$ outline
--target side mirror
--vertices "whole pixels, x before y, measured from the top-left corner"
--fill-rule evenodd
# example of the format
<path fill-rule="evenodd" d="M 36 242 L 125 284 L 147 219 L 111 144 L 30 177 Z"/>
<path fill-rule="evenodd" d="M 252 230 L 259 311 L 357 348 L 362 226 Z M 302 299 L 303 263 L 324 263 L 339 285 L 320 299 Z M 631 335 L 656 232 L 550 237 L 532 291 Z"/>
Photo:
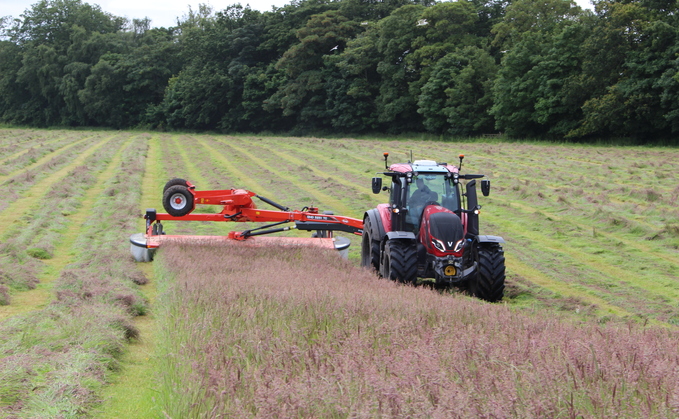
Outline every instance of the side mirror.
<path fill-rule="evenodd" d="M 372 190 L 374 194 L 379 194 L 382 188 L 382 178 L 380 177 L 376 177 L 372 178 Z"/>
<path fill-rule="evenodd" d="M 483 196 L 489 196 L 490 190 L 490 180 L 486 179 L 485 179 L 481 181 L 481 188 Z"/>

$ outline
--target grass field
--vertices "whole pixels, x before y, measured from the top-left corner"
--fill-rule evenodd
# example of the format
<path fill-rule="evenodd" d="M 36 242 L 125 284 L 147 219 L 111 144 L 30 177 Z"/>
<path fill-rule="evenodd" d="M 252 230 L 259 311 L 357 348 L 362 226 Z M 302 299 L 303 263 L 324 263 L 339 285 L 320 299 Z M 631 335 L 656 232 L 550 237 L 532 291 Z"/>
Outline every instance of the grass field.
<path fill-rule="evenodd" d="M 497 142 L 455 142 L 261 137 L 95 131 L 0 129 L 0 182 L 6 191 L 0 206 L 0 414 L 9 417 L 164 417 L 211 417 L 209 409 L 263 417 L 277 412 L 284 416 L 382 416 L 409 416 L 418 411 L 445 417 L 451 402 L 459 404 L 461 416 L 507 412 L 507 416 L 636 415 L 675 416 L 679 400 L 677 385 L 648 376 L 629 376 L 612 372 L 643 367 L 677 371 L 677 328 L 679 321 L 679 176 L 676 170 L 679 150 L 672 148 L 606 147 Z M 477 324 L 473 332 L 493 344 L 502 331 L 522 342 L 531 327 L 499 329 L 489 320 L 526 323 L 545 330 L 543 344 L 570 354 L 572 350 L 550 336 L 561 333 L 579 341 L 588 349 L 582 353 L 573 348 L 572 362 L 556 363 L 562 369 L 533 372 L 528 384 L 509 386 L 505 380 L 523 383 L 517 376 L 502 375 L 509 392 L 526 391 L 491 408 L 491 398 L 464 405 L 442 390 L 471 375 L 468 362 L 458 376 L 442 375 L 439 390 L 400 390 L 401 381 L 376 383 L 338 375 L 331 388 L 349 387 L 345 393 L 327 390 L 327 398 L 301 388 L 306 372 L 321 376 L 328 371 L 285 364 L 294 371 L 289 386 L 278 383 L 279 376 L 261 368 L 284 368 L 248 346 L 256 336 L 243 335 L 241 344 L 217 338 L 214 342 L 224 359 L 197 356 L 212 353 L 203 346 L 187 347 L 182 359 L 173 349 L 171 336 L 184 336 L 191 341 L 209 342 L 210 328 L 241 327 L 231 307 L 210 306 L 205 299 L 217 293 L 212 283 L 177 295 L 176 288 L 195 279 L 180 262 L 182 251 L 162 256 L 157 264 L 134 264 L 129 255 L 127 237 L 143 230 L 142 210 L 161 207 L 162 186 L 171 177 L 185 177 L 202 189 L 245 188 L 296 209 L 311 205 L 356 218 L 388 197 L 370 193 L 370 178 L 383 168 L 382 153 L 387 150 L 392 163 L 414 158 L 456 162 L 458 154 L 466 154 L 463 173 L 485 173 L 492 182 L 491 197 L 482 198 L 481 232 L 506 238 L 507 288 L 503 303 L 490 305 L 459 294 L 398 287 L 368 278 L 355 287 L 365 293 L 395 292 L 400 303 L 355 308 L 360 319 L 369 308 L 382 317 L 364 324 L 376 329 L 400 307 L 432 317 L 432 333 L 455 334 L 446 327 Z M 364 346 L 339 345 L 337 335 L 350 333 L 337 325 L 339 313 L 349 312 L 340 292 L 319 290 L 338 304 L 325 315 L 326 332 L 316 332 L 324 356 L 337 357 Z M 258 361 L 244 373 L 277 385 L 282 398 L 262 398 L 263 382 L 241 387 L 234 385 L 229 359 Z M 173 233 L 221 234 L 248 226 L 225 223 L 167 223 L 166 231 Z M 592 360 L 573 383 L 545 390 L 547 374 L 570 374 L 580 356 Z M 298 300 L 278 301 L 254 292 L 254 307 L 299 315 Z M 505 370 L 521 371 L 526 367 L 510 354 L 487 353 L 495 366 L 477 373 L 496 375 Z M 186 362 L 194 362 L 194 370 L 214 375 L 216 385 L 176 392 L 187 381 Z M 462 359 L 437 357 L 431 364 L 408 363 L 415 369 L 453 369 Z M 648 363 L 613 362 L 616 350 L 638 352 Z M 560 393 L 572 395 L 547 406 L 526 406 L 530 399 Z M 420 341 L 423 328 L 408 323 L 393 331 Z M 205 325 L 196 337 L 175 318 L 179 315 Z M 229 281 L 261 281 L 257 272 L 226 275 Z M 403 370 L 404 377 L 427 384 L 434 375 Z M 304 405 L 285 392 L 294 388 L 316 402 Z M 466 397 L 489 383 L 483 381 L 455 390 Z M 353 236 L 349 265 L 356 267 L 360 240 Z M 284 325 L 269 318 L 270 336 L 281 336 Z M 364 391 L 385 404 L 373 406 L 357 395 Z M 306 361 L 315 347 L 308 341 L 298 357 Z M 655 342 L 666 353 L 650 353 L 644 339 Z M 437 309 L 436 305 L 467 308 L 464 314 Z M 446 338 L 431 344 L 461 345 L 463 341 Z M 252 356 L 227 352 L 235 343 Z M 326 273 L 300 270 L 300 275 L 323 278 Z M 384 365 L 386 369 L 401 362 L 405 352 Z M 221 268 L 228 255 L 215 258 L 214 270 Z M 281 348 L 303 348 L 284 339 Z M 209 312 L 225 313 L 224 325 Z M 539 325 L 538 318 L 549 318 L 555 324 Z M 393 337 L 369 335 L 374 342 Z M 557 362 L 549 357 L 531 362 Z M 223 292 L 246 293 L 236 287 Z M 617 337 L 628 346 L 614 346 Z M 304 319 L 316 312 L 312 304 Z M 350 285 L 340 289 L 353 296 Z M 474 366 L 485 362 L 473 357 Z M 313 327 L 303 322 L 297 328 Z"/>

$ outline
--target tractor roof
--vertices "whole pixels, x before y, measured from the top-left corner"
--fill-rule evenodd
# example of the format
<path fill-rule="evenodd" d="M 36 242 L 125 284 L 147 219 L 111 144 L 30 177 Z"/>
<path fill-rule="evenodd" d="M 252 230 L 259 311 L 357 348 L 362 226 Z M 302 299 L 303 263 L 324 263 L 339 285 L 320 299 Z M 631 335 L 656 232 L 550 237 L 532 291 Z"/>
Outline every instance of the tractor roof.
<path fill-rule="evenodd" d="M 406 173 L 410 172 L 427 173 L 445 173 L 449 172 L 453 173 L 457 173 L 458 169 L 456 166 L 445 163 L 440 163 L 430 160 L 417 160 L 412 163 L 402 163 L 392 164 L 388 169 L 392 171 Z"/>

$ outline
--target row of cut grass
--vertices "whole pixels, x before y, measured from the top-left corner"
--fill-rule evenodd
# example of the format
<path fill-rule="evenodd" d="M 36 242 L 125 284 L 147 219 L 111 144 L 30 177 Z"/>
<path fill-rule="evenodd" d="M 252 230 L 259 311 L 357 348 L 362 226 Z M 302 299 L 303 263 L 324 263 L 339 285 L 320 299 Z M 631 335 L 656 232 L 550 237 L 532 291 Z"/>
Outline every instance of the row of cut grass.
<path fill-rule="evenodd" d="M 54 147 L 60 142 L 66 140 L 63 138 L 57 138 L 50 141 L 28 140 L 22 142 L 18 142 L 6 145 L 0 147 L 0 156 L 4 156 L 0 160 L 0 172 L 5 177 L 10 171 L 8 162 L 13 162 L 12 166 L 16 167 L 21 157 L 29 153 L 30 155 L 27 160 L 30 164 L 31 159 L 37 161 L 36 156 L 36 148 L 41 148 L 44 154 L 50 153 L 54 151 Z"/>
<path fill-rule="evenodd" d="M 0 382 L 0 414 L 22 417 L 79 417 L 87 414 L 92 405 L 98 400 L 101 388 L 118 364 L 118 360 L 125 348 L 125 341 L 138 335 L 138 331 L 130 321 L 132 316 L 145 313 L 148 308 L 135 283 L 143 283 L 145 279 L 135 266 L 129 255 L 128 231 L 133 229 L 140 214 L 138 207 L 147 138 L 137 138 L 126 142 L 113 176 L 105 181 L 103 193 L 99 193 L 87 219 L 82 225 L 82 234 L 74 241 L 75 261 L 63 270 L 54 285 L 56 299 L 44 309 L 10 318 L 0 324 L 0 373 L 5 379 Z"/>
<path fill-rule="evenodd" d="M 102 404 L 93 411 L 93 416 L 101 419 L 138 418 L 153 418 L 163 416 L 156 401 L 158 363 L 156 345 L 156 334 L 157 324 L 155 310 L 157 295 L 156 282 L 152 263 L 140 263 L 136 266 L 148 279 L 148 283 L 140 286 L 143 294 L 149 302 L 149 313 L 144 316 L 138 316 L 132 322 L 139 331 L 139 338 L 129 344 L 127 352 L 121 357 L 119 372 L 111 376 L 111 383 L 102 392 Z M 140 208 L 152 208 L 157 206 L 159 193 L 167 180 L 167 175 L 164 171 L 161 146 L 167 143 L 167 138 L 156 135 L 150 138 L 141 190 Z M 138 231 L 145 231 L 145 219 L 138 220 Z"/>
<path fill-rule="evenodd" d="M 17 219 L 17 214 L 21 214 L 28 206 L 44 198 L 45 192 L 57 180 L 61 180 L 71 170 L 84 162 L 88 157 L 109 140 L 116 136 L 111 136 L 107 138 L 86 138 L 77 142 L 82 146 L 86 146 L 75 159 L 67 153 L 74 146 L 66 147 L 58 152 L 45 156 L 45 162 L 36 162 L 36 166 L 22 172 L 5 181 L 2 185 L 9 191 L 6 197 L 0 204 L 0 239 Z"/>
<path fill-rule="evenodd" d="M 65 265 L 63 251 L 57 255 L 57 250 L 65 246 L 70 248 L 74 235 L 78 234 L 82 220 L 89 214 L 88 196 L 91 200 L 93 187 L 98 180 L 97 176 L 107 178 L 107 173 L 97 174 L 107 166 L 119 148 L 123 138 L 109 141 L 108 146 L 100 148 L 72 170 L 64 176 L 67 181 L 55 182 L 45 194 L 44 202 L 35 202 L 21 218 L 21 224 L 6 231 L 3 243 L 0 247 L 0 286 L 5 285 L 13 291 L 35 290 L 29 295 L 23 296 L 20 306 L 0 311 L 0 318 L 17 312 L 30 310 L 36 306 L 46 304 L 50 294 L 48 283 L 56 277 Z M 45 284 L 36 290 L 36 285 L 41 282 Z M 9 300 L 5 299 L 4 303 L 9 304 Z M 81 207 L 85 200 L 85 208 Z"/>
<path fill-rule="evenodd" d="M 3 160 L 1 164 L 0 181 L 14 186 L 22 183 L 21 175 L 25 175 L 25 173 L 38 173 L 44 170 L 44 167 L 49 167 L 48 163 L 53 160 L 56 156 L 65 154 L 79 145 L 87 144 L 87 141 L 98 137 L 93 136 L 82 138 L 65 135 L 53 141 L 45 143 L 27 150 L 16 155 Z"/>

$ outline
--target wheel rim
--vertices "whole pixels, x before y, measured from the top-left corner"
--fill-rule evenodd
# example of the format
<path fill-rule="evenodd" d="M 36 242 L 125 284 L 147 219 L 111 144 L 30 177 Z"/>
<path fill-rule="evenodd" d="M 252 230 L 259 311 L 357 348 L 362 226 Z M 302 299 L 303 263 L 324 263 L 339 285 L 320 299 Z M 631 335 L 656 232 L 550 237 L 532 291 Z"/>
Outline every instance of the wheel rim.
<path fill-rule="evenodd" d="M 172 195 L 169 201 L 171 207 L 176 210 L 180 210 L 184 208 L 185 208 L 187 202 L 186 198 L 183 194 L 177 193 Z"/>

